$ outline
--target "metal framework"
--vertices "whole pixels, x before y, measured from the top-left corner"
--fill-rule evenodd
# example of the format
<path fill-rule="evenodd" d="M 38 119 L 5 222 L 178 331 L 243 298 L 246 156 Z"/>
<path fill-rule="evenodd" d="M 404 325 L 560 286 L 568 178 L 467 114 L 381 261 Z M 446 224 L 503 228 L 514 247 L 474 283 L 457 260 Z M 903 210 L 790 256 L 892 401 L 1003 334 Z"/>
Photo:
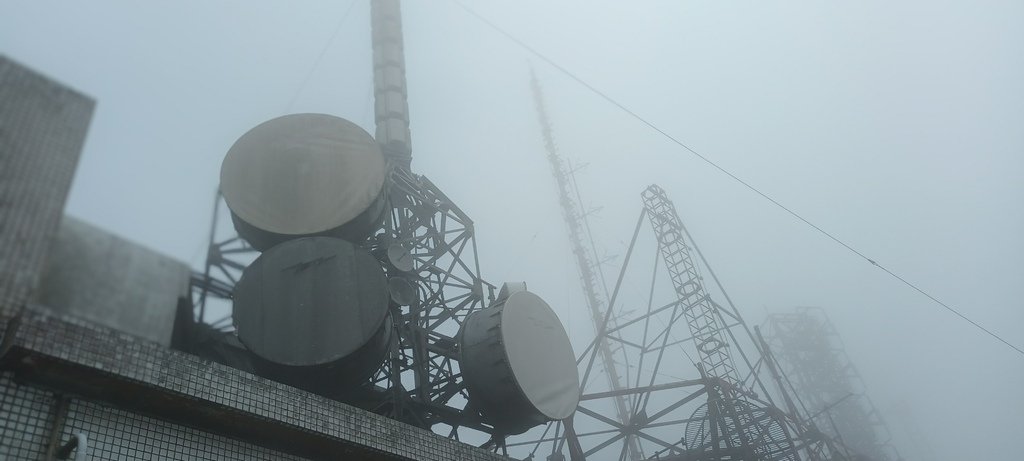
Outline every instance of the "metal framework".
<path fill-rule="evenodd" d="M 784 387 L 770 391 L 760 377 L 767 372 L 780 383 L 783 379 L 776 368 L 768 350 L 763 348 L 733 305 L 678 216 L 673 205 L 659 186 L 650 186 L 643 194 L 644 209 L 639 217 L 610 298 L 601 317 L 600 332 L 580 356 L 583 392 L 572 433 L 566 434 L 563 423 L 552 423 L 540 437 L 512 441 L 508 447 L 526 447 L 531 457 L 541 453 L 551 460 L 564 459 L 563 449 L 574 436 L 579 441 L 586 459 L 625 460 L 630 456 L 629 437 L 635 437 L 642 459 L 701 460 L 808 460 L 845 459 L 843 448 L 804 422 Z M 652 227 L 657 249 L 646 305 L 639 300 L 619 301 L 622 287 L 644 221 Z M 594 364 L 600 357 L 600 341 L 606 341 L 619 347 L 633 365 L 625 368 L 626 388 L 600 392 L 585 391 L 594 379 Z M 626 397 L 630 407 L 625 423 L 607 415 L 617 398 Z M 656 303 L 658 273 L 668 273 L 668 302 Z M 701 273 L 709 274 L 728 306 L 716 303 Z M 781 394 L 788 410 L 780 409 L 773 400 Z M 691 374 L 687 379 L 674 374 Z M 679 332 L 685 322 L 686 333 Z"/>
<path fill-rule="evenodd" d="M 0 459 L 57 459 L 65 440 L 77 440 L 76 459 L 115 459 L 316 459 L 355 458 L 359 459 L 496 460 L 501 457 L 401 424 L 396 419 L 427 426 L 442 419 L 456 428 L 474 427 L 489 432 L 466 404 L 457 380 L 458 367 L 448 359 L 454 355 L 454 334 L 463 316 L 483 303 L 493 288 L 478 277 L 472 222 L 431 182 L 398 165 L 390 170 L 385 197 L 392 206 L 380 232 L 364 243 L 385 264 L 390 280 L 413 281 L 413 295 L 399 297 L 391 307 L 397 330 L 389 359 L 371 381 L 349 396 L 349 401 L 392 418 L 367 413 L 335 401 L 174 350 L 121 329 L 102 326 L 74 313 L 11 297 L 27 294 L 42 265 L 13 285 L 0 287 Z M 48 132 L 79 136 L 89 118 L 73 107 L 14 115 L 39 119 L 35 131 L 13 132 L 13 141 L 29 147 L 14 151 L 13 166 L 44 167 L 23 169 L 27 179 L 16 188 L 2 190 L 4 201 L 16 201 L 13 223 L 31 224 L 30 259 L 43 261 L 58 221 L 60 215 L 77 154 L 77 144 Z M 180 299 L 172 344 L 196 347 L 194 335 L 231 355 L 231 319 L 226 302 L 241 271 L 257 254 L 225 225 L 229 215 L 216 197 L 206 265 L 192 279 L 195 300 Z M 79 97 L 41 77 L 29 75 L 33 80 L 16 86 L 32 91 L 25 104 L 39 106 L 36 95 L 55 105 L 72 106 Z M 68 149 L 34 149 L 32 140 L 66 141 Z M 10 73 L 0 57 L 0 74 Z M 0 117 L 8 115 L 7 106 L 0 105 Z"/>
<path fill-rule="evenodd" d="M 730 352 L 729 343 L 722 333 L 722 328 L 728 320 L 721 317 L 718 306 L 713 303 L 703 286 L 700 275 L 682 235 L 683 227 L 674 207 L 660 187 L 652 186 L 643 193 L 644 208 L 657 238 L 659 250 L 676 294 L 679 298 L 685 319 L 696 344 L 703 372 L 710 376 L 728 379 L 734 382 L 739 382 Z M 729 314 L 733 321 L 742 322 L 738 314 L 721 309 L 722 313 Z"/>
<path fill-rule="evenodd" d="M 458 439 L 458 429 L 465 427 L 494 435 L 493 429 L 480 421 L 473 409 L 466 409 L 467 395 L 459 373 L 456 336 L 465 316 L 494 298 L 494 286 L 480 278 L 472 221 L 438 188 L 425 177 L 414 175 L 404 168 L 395 166 L 390 173 L 388 195 L 391 208 L 385 219 L 384 230 L 368 240 L 364 245 L 384 262 L 390 280 L 403 279 L 415 287 L 416 295 L 407 306 L 393 303 L 392 314 L 395 320 L 395 336 L 390 357 L 361 392 L 337 398 L 408 423 L 427 428 L 442 424 L 450 427 L 447 434 Z M 219 240 L 217 223 L 226 220 L 219 198 L 216 203 L 208 255 L 203 273 L 194 274 L 192 278 L 196 321 L 226 333 L 232 331 L 230 311 L 215 300 L 228 300 L 241 272 L 258 253 L 235 234 Z M 399 258 L 408 259 L 412 270 L 402 271 L 394 265 L 395 248 L 402 248 Z M 500 445 L 501 434 L 497 434 L 493 445 Z"/>
<path fill-rule="evenodd" d="M 494 300 L 494 286 L 481 278 L 472 220 L 429 179 L 411 172 L 411 148 L 400 9 L 398 0 L 371 0 L 376 137 L 388 160 L 389 174 L 384 189 L 388 203 L 383 229 L 362 244 L 384 264 L 392 291 L 393 340 L 390 355 L 370 381 L 358 391 L 332 397 L 416 426 L 430 429 L 456 439 L 464 438 L 467 430 L 488 441 L 483 445 L 497 451 L 504 450 L 504 435 L 482 421 L 477 410 L 470 406 L 466 388 L 461 379 L 456 337 L 466 315 Z M 229 298 L 242 270 L 257 256 L 254 250 L 234 233 L 216 226 L 226 220 L 219 198 L 215 203 L 208 258 L 202 274 L 193 275 L 195 320 L 225 333 L 231 330 L 231 318 L 222 301 L 218 313 L 207 306 Z"/>
<path fill-rule="evenodd" d="M 573 459 L 773 460 L 842 459 L 841 450 L 826 437 L 801 422 L 789 397 L 784 395 L 789 412 L 779 409 L 759 375 L 767 367 L 781 383 L 774 361 L 766 356 L 693 242 L 663 190 L 654 185 L 643 193 L 644 205 L 612 294 L 601 297 L 597 287 L 604 282 L 592 251 L 583 244 L 590 234 L 575 186 L 557 154 L 537 87 L 537 100 L 549 156 L 563 199 L 563 214 L 568 224 L 589 308 L 597 330 L 596 338 L 577 360 L 583 374 L 581 403 L 574 418 L 549 424 L 540 436 L 525 442 L 510 439 L 484 422 L 470 403 L 460 373 L 456 336 L 466 316 L 494 299 L 494 287 L 480 277 L 472 220 L 427 178 L 412 173 L 400 16 L 398 0 L 373 0 L 372 7 L 377 139 L 389 161 L 389 176 L 384 190 L 389 207 L 382 230 L 363 243 L 385 266 L 390 282 L 411 288 L 409 293 L 392 292 L 393 341 L 388 359 L 359 390 L 331 397 L 461 440 L 470 432 L 487 436 L 484 446 L 503 453 L 525 446 L 531 459 L 541 446 L 550 447 L 549 459 L 564 459 L 561 453 L 567 446 Z M 222 301 L 219 309 L 210 306 L 229 298 L 242 270 L 254 259 L 256 252 L 237 236 L 220 237 L 218 225 L 226 215 L 217 198 L 204 273 L 194 275 L 195 321 L 223 333 L 232 329 Z M 656 256 L 646 308 L 631 316 L 615 305 L 645 217 L 654 230 L 661 264 L 671 280 L 671 299 L 662 305 L 654 303 L 659 262 Z M 729 307 L 718 304 L 708 292 L 691 249 L 714 280 Z M 593 364 L 600 359 L 610 390 L 587 393 L 588 384 L 597 379 Z M 689 326 L 683 340 L 676 336 L 680 322 Z M 681 367 L 678 352 L 689 358 L 693 368 Z M 740 345 L 745 340 L 751 355 Z M 672 376 L 689 373 L 688 379 Z"/>
<path fill-rule="evenodd" d="M 823 432 L 840 441 L 850 450 L 852 460 L 895 461 L 903 459 L 892 443 L 888 427 L 866 393 L 865 384 L 847 354 L 837 331 L 821 308 L 800 307 L 793 312 L 771 314 L 766 322 L 766 338 L 781 366 L 790 378 L 790 385 L 806 406 L 814 424 Z"/>

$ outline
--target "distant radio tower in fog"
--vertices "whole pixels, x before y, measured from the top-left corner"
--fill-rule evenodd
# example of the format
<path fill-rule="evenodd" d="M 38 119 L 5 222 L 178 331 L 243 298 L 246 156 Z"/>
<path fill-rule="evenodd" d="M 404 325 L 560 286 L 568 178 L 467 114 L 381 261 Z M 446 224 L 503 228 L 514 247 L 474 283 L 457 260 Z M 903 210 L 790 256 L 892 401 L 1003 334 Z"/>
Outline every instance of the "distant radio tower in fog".
<path fill-rule="evenodd" d="M 587 220 L 571 171 L 560 156 L 554 141 L 550 121 L 547 114 L 541 88 L 535 74 L 531 71 L 531 87 L 539 120 L 548 161 L 557 184 L 560 205 L 563 217 L 568 229 L 570 242 L 579 273 L 581 285 L 595 330 L 599 336 L 596 347 L 611 390 L 618 391 L 626 388 L 618 372 L 613 352 L 606 337 L 600 336 L 603 320 L 603 313 L 607 305 L 607 295 L 598 291 L 598 284 L 603 282 Z M 618 419 L 623 425 L 628 424 L 631 403 L 625 394 L 614 397 L 615 406 Z M 643 459 L 642 453 L 634 436 L 628 436 L 628 447 L 630 459 L 635 460 Z"/>

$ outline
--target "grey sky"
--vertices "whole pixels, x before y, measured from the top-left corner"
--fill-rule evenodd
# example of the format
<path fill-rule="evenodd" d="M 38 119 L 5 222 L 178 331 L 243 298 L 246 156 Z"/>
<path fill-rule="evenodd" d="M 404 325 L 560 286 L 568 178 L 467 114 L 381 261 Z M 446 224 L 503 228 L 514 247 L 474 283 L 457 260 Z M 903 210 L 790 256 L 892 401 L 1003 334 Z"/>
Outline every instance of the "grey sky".
<path fill-rule="evenodd" d="M 716 162 L 1018 345 L 1024 345 L 1024 241 L 1024 3 L 1012 1 L 804 2 L 531 2 L 473 2 L 476 9 Z M 358 0 L 318 64 L 313 66 L 350 2 L 96 2 L 0 1 L 0 52 L 93 96 L 99 102 L 67 211 L 168 254 L 200 265 L 220 161 L 235 138 L 262 121 L 290 112 L 324 112 L 348 118 L 372 132 L 368 5 Z M 885 413 L 900 449 L 914 459 L 1012 459 L 1024 424 L 1024 359 L 806 227 L 535 59 L 562 154 L 588 166 L 578 177 L 587 202 L 604 208 L 593 220 L 602 248 L 620 255 L 640 208 L 639 193 L 648 183 L 662 184 L 749 322 L 760 323 L 766 311 L 801 305 L 823 306 L 837 324 L 877 406 Z M 484 276 L 492 282 L 522 279 L 553 304 L 578 342 L 589 334 L 529 92 L 527 54 L 449 2 L 407 1 L 404 12 L 415 171 L 427 175 L 476 220 Z M 915 430 L 932 451 L 924 453 L 911 439 Z"/>

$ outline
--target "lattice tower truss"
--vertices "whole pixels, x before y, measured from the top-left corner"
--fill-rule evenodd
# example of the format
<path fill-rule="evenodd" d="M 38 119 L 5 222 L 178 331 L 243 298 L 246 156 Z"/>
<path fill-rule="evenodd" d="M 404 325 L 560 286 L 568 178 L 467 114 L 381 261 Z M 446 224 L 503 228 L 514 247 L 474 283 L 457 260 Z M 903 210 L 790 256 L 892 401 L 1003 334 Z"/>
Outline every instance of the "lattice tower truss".
<path fill-rule="evenodd" d="M 806 424 L 804 416 L 782 386 L 770 392 L 760 375 L 770 371 L 777 384 L 786 381 L 779 370 L 768 366 L 771 353 L 758 342 L 731 301 L 685 227 L 663 189 L 653 185 L 642 193 L 643 205 L 614 286 L 600 316 L 597 336 L 579 357 L 583 392 L 572 427 L 567 422 L 550 424 L 544 434 L 534 434 L 525 441 L 511 440 L 508 447 L 529 446 L 531 455 L 548 452 L 546 460 L 563 460 L 564 447 L 578 441 L 587 460 L 626 460 L 633 454 L 627 440 L 633 436 L 643 459 L 680 460 L 818 460 L 845 459 L 841 447 Z M 640 299 L 620 299 L 623 285 L 644 223 L 651 227 L 656 247 L 647 302 Z M 587 385 L 600 378 L 595 365 L 601 360 L 600 341 L 605 341 L 629 359 L 614 362 L 624 387 L 607 391 L 587 391 Z M 629 404 L 625 418 L 615 418 L 610 411 L 619 397 Z M 710 275 L 717 290 L 710 292 L 702 273 Z M 781 394 L 787 410 L 780 409 L 774 402 Z M 728 301 L 724 306 L 715 301 L 718 296 Z"/>
<path fill-rule="evenodd" d="M 866 393 L 864 381 L 847 354 L 837 330 L 822 309 L 805 307 L 789 313 L 770 314 L 766 323 L 766 338 L 780 364 L 790 379 L 796 393 L 807 407 L 808 412 L 814 416 L 813 423 L 823 432 L 842 443 L 850 450 L 852 459 L 871 461 L 895 461 L 903 459 L 892 443 L 889 428 Z"/>

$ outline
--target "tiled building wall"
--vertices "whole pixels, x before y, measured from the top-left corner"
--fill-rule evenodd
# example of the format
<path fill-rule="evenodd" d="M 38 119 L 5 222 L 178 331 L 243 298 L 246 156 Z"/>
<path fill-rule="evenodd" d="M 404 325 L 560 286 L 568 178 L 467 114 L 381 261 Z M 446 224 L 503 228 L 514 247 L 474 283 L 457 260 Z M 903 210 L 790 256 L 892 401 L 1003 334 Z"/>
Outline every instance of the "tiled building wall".
<path fill-rule="evenodd" d="M 85 400 L 71 399 L 66 416 L 60 428 L 56 428 L 57 398 L 52 392 L 24 384 L 14 383 L 11 372 L 0 373 L 0 460 L 44 460 L 51 434 L 55 429 L 59 430 L 59 440 L 62 445 L 78 433 L 86 434 L 88 442 L 88 460 L 300 460 L 305 459 L 244 442 L 124 410 Z"/>
<path fill-rule="evenodd" d="M 305 459 L 243 442 L 149 417 L 87 401 L 73 400 L 70 405 L 67 420 L 62 430 L 61 440 L 69 440 L 75 433 L 85 433 L 89 439 L 89 460 L 286 460 L 298 460 Z"/>
<path fill-rule="evenodd" d="M 49 244 L 56 233 L 95 103 L 91 99 L 30 70 L 0 55 L 0 318 L 5 318 L 26 302 L 38 282 Z"/>
<path fill-rule="evenodd" d="M 90 400 L 73 399 L 66 426 L 85 429 L 86 435 L 104 444 L 91 459 L 145 459 L 146 453 L 156 453 L 165 459 L 242 459 L 283 459 L 285 455 L 255 447 L 261 445 L 308 456 L 340 459 L 353 456 L 376 459 L 497 461 L 509 458 L 319 396 L 149 342 L 118 331 L 30 304 L 22 313 L 20 325 L 13 333 L 7 355 L 0 360 L 0 368 L 21 372 L 26 381 L 56 382 L 61 391 L 85 392 Z M 0 395 L 19 409 L 0 412 L 0 453 L 12 453 L 16 446 L 29 456 L 38 455 L 42 432 L 50 431 L 54 397 L 11 380 L 9 371 L 1 371 Z M 318 444 L 317 454 L 308 454 L 307 446 L 294 446 L 291 436 L 297 432 Z M 247 429 L 255 425 L 276 428 L 258 437 Z M 187 415 L 208 416 L 213 412 L 220 420 L 200 422 Z M 143 417 L 128 409 L 137 407 L 156 417 Z M 121 450 L 131 450 L 134 443 L 137 451 L 138 458 L 125 455 Z M 229 437 L 213 435 L 211 430 L 255 444 L 236 442 Z M 75 431 L 63 428 L 61 440 L 66 441 Z M 179 421 L 206 431 L 187 428 L 167 421 Z M 179 408 L 174 417 L 165 418 L 163 412 Z M 223 426 L 224 418 L 231 418 L 231 427 Z M 172 457 L 182 451 L 195 455 Z M 35 459 L 14 455 L 8 459 Z M 103 395 L 95 401 L 92 394 Z"/>
<path fill-rule="evenodd" d="M 56 401 L 52 394 L 32 387 L 16 385 L 12 379 L 12 373 L 4 372 L 0 374 L 0 460 L 43 460 L 49 435 L 53 425 L 55 405 Z"/>

